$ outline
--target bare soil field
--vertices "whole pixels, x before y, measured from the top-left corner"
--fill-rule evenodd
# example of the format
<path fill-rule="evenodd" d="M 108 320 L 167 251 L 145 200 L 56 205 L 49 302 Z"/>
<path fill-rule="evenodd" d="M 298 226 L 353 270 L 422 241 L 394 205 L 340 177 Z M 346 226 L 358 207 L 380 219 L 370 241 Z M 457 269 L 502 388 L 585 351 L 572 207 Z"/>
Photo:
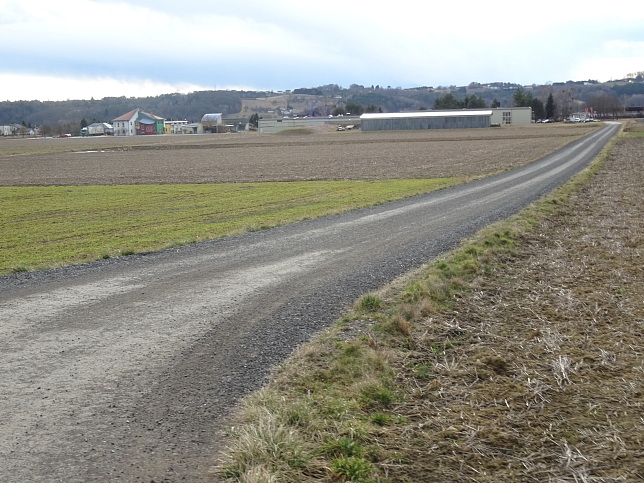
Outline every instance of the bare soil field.
<path fill-rule="evenodd" d="M 0 141 L 0 186 L 175 184 L 274 181 L 331 180 L 347 179 L 359 180 L 405 178 L 476 177 L 504 170 L 531 162 L 569 143 L 598 126 L 593 124 L 553 124 L 480 129 L 362 133 L 358 131 L 342 132 L 316 132 L 309 134 L 286 135 L 249 133 L 208 135 L 112 137 L 52 139 L 8 139 Z"/>

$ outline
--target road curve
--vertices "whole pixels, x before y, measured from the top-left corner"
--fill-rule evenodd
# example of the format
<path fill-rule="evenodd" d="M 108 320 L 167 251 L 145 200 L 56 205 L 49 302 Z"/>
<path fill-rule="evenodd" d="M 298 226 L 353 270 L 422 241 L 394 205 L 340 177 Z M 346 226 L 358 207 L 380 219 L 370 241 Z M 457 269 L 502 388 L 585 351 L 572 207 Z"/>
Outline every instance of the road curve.
<path fill-rule="evenodd" d="M 586 166 L 620 128 L 615 122 L 535 163 L 483 180 L 389 204 L 259 232 L 163 251 L 53 270 L 0 277 L 0 482 L 48 481 L 80 482 L 97 481 L 213 481 L 208 473 L 218 447 L 218 435 L 232 406 L 244 395 L 262 385 L 269 367 L 284 359 L 299 344 L 336 319 L 360 295 L 377 288 L 451 248 L 487 224 L 507 217 L 561 184 Z"/>

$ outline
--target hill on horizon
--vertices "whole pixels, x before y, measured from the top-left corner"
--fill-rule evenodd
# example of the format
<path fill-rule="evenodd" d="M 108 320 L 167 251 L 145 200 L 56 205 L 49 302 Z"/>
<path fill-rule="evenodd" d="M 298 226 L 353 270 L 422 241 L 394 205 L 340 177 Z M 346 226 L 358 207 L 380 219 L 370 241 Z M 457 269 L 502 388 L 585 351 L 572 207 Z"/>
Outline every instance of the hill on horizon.
<path fill-rule="evenodd" d="M 488 107 L 494 102 L 501 107 L 513 106 L 513 94 L 520 88 L 545 103 L 551 93 L 560 107 L 565 103 L 572 112 L 583 111 L 589 101 L 597 102 L 598 95 L 610 99 L 618 106 L 644 106 L 644 79 L 639 75 L 637 78 L 601 83 L 591 80 L 528 86 L 499 82 L 484 84 L 473 82 L 466 86 L 398 88 L 352 84 L 347 88 L 332 84 L 311 88 L 299 88 L 284 92 L 213 90 L 181 94 L 175 93 L 143 98 L 108 97 L 97 100 L 37 101 L 0 101 L 0 125 L 19 124 L 31 127 L 45 126 L 54 134 L 62 132 L 78 132 L 82 122 L 110 122 L 117 117 L 134 109 L 139 108 L 170 120 L 199 121 L 205 113 L 223 113 L 225 118 L 248 118 L 255 113 L 264 118 L 286 115 L 325 116 L 349 106 L 385 112 L 400 112 L 431 109 L 436 99 L 449 94 L 460 100 L 473 95 L 483 100 Z"/>

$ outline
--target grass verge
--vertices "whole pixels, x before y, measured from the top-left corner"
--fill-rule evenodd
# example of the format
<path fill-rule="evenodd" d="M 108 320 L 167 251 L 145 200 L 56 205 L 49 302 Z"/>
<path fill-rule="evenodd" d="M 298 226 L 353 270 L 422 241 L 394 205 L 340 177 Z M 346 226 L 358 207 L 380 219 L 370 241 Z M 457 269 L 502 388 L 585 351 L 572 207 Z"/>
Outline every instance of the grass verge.
<path fill-rule="evenodd" d="M 641 190 L 641 142 L 633 135 L 626 143 L 616 142 L 618 151 L 630 164 L 607 167 L 611 146 L 590 167 L 565 186 L 510 219 L 488 227 L 454 251 L 378 293 L 366 294 L 332 329 L 322 332 L 277 369 L 268 385 L 245 401 L 236 427 L 230 430 L 228 449 L 216 471 L 220 478 L 248 483 L 263 481 L 480 481 L 637 481 L 644 476 L 641 456 L 642 412 L 642 269 L 638 261 L 643 223 L 637 197 Z"/>
<path fill-rule="evenodd" d="M 368 182 L 362 181 L 248 183 L 203 185 L 72 186 L 64 187 L 0 187 L 0 230 L 3 234 L 0 240 L 0 274 L 46 268 L 160 249 L 253 231 L 302 220 L 379 204 L 447 187 L 464 181 L 454 178 L 423 180 L 388 180 Z"/>

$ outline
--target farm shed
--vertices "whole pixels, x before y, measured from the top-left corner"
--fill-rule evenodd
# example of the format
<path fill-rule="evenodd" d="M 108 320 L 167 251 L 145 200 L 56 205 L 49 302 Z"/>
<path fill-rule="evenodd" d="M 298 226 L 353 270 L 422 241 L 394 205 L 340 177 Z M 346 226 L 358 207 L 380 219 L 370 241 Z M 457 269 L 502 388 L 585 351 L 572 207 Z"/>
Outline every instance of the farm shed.
<path fill-rule="evenodd" d="M 210 113 L 204 115 L 201 120 L 201 124 L 204 130 L 212 132 L 218 132 L 222 131 L 224 126 L 222 113 Z"/>
<path fill-rule="evenodd" d="M 429 111 L 402 113 L 368 113 L 360 116 L 362 131 L 388 130 L 410 130 L 433 129 L 483 128 L 491 126 L 492 110 L 460 110 L 454 111 Z"/>
<path fill-rule="evenodd" d="M 202 123 L 187 123 L 189 124 L 184 124 L 180 126 L 180 133 L 183 134 L 204 134 L 204 127 Z"/>

